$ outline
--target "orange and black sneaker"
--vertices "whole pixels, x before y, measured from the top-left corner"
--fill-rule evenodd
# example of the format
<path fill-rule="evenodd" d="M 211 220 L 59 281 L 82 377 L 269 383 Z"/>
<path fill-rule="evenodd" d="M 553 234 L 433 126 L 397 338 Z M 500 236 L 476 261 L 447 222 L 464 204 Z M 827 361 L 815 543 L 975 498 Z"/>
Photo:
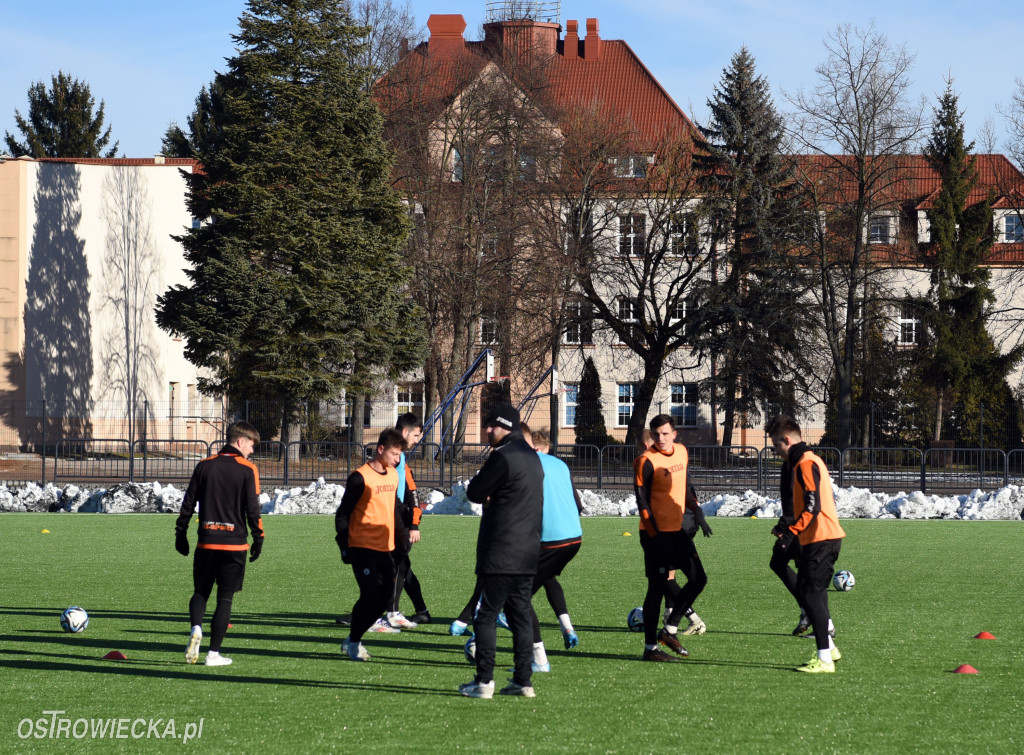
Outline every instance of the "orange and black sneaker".
<path fill-rule="evenodd" d="M 688 657 L 689 653 L 680 643 L 676 635 L 669 633 L 664 627 L 659 633 L 657 637 L 658 642 L 667 647 L 674 652 L 682 657 Z"/>
<path fill-rule="evenodd" d="M 644 661 L 663 662 L 673 662 L 677 661 L 674 657 L 658 648 L 652 649 L 645 649 L 642 658 Z"/>

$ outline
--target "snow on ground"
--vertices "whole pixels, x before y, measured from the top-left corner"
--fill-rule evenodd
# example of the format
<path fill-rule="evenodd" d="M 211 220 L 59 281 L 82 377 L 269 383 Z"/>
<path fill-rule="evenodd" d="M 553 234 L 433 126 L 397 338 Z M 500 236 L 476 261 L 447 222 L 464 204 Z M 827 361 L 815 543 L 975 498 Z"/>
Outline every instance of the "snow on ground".
<path fill-rule="evenodd" d="M 852 487 L 835 490 L 837 509 L 841 518 L 879 518 L 972 520 L 1020 520 L 1024 511 L 1024 487 L 1011 485 L 991 493 L 975 490 L 969 494 L 943 497 L 916 492 L 891 495 Z M 178 513 L 184 493 L 173 486 L 154 483 L 122 483 L 108 489 L 83 489 L 71 484 L 59 489 L 50 483 L 42 488 L 32 482 L 24 488 L 12 489 L 0 485 L 0 512 L 157 513 Z M 306 486 L 275 490 L 261 495 L 262 514 L 334 514 L 344 491 L 344 486 L 325 482 L 322 478 Z M 730 494 L 717 495 L 701 505 L 707 515 L 777 519 L 780 513 L 779 499 L 761 496 L 749 490 L 740 495 Z M 585 516 L 637 516 L 635 496 L 624 491 L 602 491 L 580 490 Z M 479 504 L 469 501 L 466 494 L 467 481 L 453 484 L 451 496 L 434 489 L 423 500 L 425 514 L 439 514 L 479 516 L 482 510 Z"/>

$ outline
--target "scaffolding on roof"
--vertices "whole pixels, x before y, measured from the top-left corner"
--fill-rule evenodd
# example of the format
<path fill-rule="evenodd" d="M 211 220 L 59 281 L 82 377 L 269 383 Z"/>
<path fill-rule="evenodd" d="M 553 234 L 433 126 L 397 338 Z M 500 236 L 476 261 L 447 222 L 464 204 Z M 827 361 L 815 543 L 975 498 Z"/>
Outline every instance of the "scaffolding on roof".
<path fill-rule="evenodd" d="M 486 0 L 486 17 L 487 23 L 521 20 L 530 20 L 538 22 L 560 24 L 561 0 Z"/>

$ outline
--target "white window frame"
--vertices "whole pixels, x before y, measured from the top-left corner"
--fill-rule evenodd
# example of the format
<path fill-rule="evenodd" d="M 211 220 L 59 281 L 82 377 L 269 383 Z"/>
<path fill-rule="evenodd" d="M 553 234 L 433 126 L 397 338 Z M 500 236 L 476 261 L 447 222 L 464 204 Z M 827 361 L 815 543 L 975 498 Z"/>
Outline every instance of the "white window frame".
<path fill-rule="evenodd" d="M 616 417 L 617 427 L 627 427 L 635 407 L 636 394 L 638 383 L 617 383 L 617 408 Z M 623 413 L 624 409 L 628 410 L 625 415 L 625 421 L 623 421 L 624 414 Z"/>
<path fill-rule="evenodd" d="M 684 297 L 676 300 L 675 306 L 669 317 L 669 324 L 671 325 L 686 319 L 690 309 L 690 301 Z M 687 343 L 689 339 L 689 325 L 683 325 L 682 336 Z"/>
<path fill-rule="evenodd" d="M 451 182 L 464 182 L 465 178 L 465 166 L 463 158 L 458 148 L 452 147 L 452 161 Z"/>
<path fill-rule="evenodd" d="M 620 256 L 631 257 L 643 257 L 646 247 L 646 223 L 647 219 L 645 213 L 622 213 L 617 216 L 618 226 L 618 248 Z"/>
<path fill-rule="evenodd" d="M 670 388 L 670 414 L 673 418 L 674 426 L 678 428 L 696 428 L 699 411 L 699 396 L 697 383 L 671 383 Z"/>
<path fill-rule="evenodd" d="M 895 216 L 890 213 L 881 212 L 871 214 L 868 219 L 865 231 L 866 235 L 866 243 L 874 245 L 893 245 L 896 239 L 896 235 L 893 228 Z M 875 240 L 875 236 L 874 232 L 876 225 L 880 227 L 884 221 L 886 235 L 884 240 Z"/>
<path fill-rule="evenodd" d="M 398 416 L 407 413 L 414 413 L 422 422 L 423 418 L 423 409 L 424 405 L 423 400 L 424 387 L 422 381 L 416 382 L 411 382 L 399 383 L 396 387 L 396 408 Z"/>
<path fill-rule="evenodd" d="M 580 382 L 567 382 L 562 384 L 565 388 L 564 395 L 563 427 L 575 427 L 576 423 L 578 407 L 578 401 Z"/>
<path fill-rule="evenodd" d="M 917 346 L 920 342 L 920 336 L 921 320 L 914 311 L 912 307 L 909 303 L 901 303 L 897 320 L 899 328 L 897 339 L 898 346 Z M 907 336 L 909 332 L 909 339 Z"/>
<path fill-rule="evenodd" d="M 1002 243 L 1020 243 L 1024 242 L 1024 218 L 1016 211 L 1011 211 L 1004 215 L 1002 219 L 1002 228 L 1001 235 Z"/>
<path fill-rule="evenodd" d="M 619 297 L 616 301 L 616 312 L 621 322 L 628 324 L 630 330 L 636 335 L 636 328 L 640 322 L 638 315 L 636 304 L 632 299 L 625 297 Z M 626 344 L 617 333 L 615 336 L 615 344 L 620 345 Z"/>
<path fill-rule="evenodd" d="M 499 343 L 499 323 L 496 317 L 482 316 L 480 320 L 478 343 L 484 345 L 495 345 Z"/>
<path fill-rule="evenodd" d="M 562 344 L 573 345 L 593 345 L 593 329 L 592 324 L 588 325 L 584 319 L 584 311 L 590 311 L 584 302 L 578 300 L 566 302 L 566 326 L 563 333 Z"/>
<path fill-rule="evenodd" d="M 647 166 L 654 161 L 653 155 L 647 155 L 633 154 L 614 158 L 614 168 L 613 173 L 616 178 L 646 178 L 647 174 Z"/>

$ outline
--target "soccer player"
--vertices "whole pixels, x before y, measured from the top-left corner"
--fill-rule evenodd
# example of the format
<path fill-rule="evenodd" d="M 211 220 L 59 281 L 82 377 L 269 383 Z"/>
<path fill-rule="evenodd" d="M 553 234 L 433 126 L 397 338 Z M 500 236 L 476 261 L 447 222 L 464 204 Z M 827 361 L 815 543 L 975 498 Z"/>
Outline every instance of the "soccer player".
<path fill-rule="evenodd" d="M 371 658 L 361 642 L 362 636 L 382 615 L 394 593 L 397 556 L 408 548 L 409 537 L 398 506 L 397 495 L 399 481 L 396 469 L 405 442 L 400 431 L 391 427 L 380 434 L 373 459 L 356 470 L 348 478 L 342 499 L 335 516 L 336 537 L 343 563 L 351 564 L 360 594 L 352 612 L 350 633 L 340 647 L 352 661 L 365 661 Z"/>
<path fill-rule="evenodd" d="M 645 536 L 641 537 L 648 588 L 643 607 L 645 620 L 645 641 L 644 660 L 661 662 L 675 660 L 671 656 L 658 648 L 656 643 L 661 643 L 680 656 L 686 657 L 688 653 L 678 640 L 678 622 L 706 586 L 707 578 L 692 538 L 683 529 L 684 511 L 689 508 L 706 538 L 712 534 L 687 476 L 688 452 L 684 445 L 676 443 L 676 432 L 671 416 L 659 414 L 649 424 L 654 445 L 644 453 L 636 467 L 635 494 Z M 665 593 L 667 574 L 673 568 L 681 570 L 687 579 L 662 630 L 657 632 L 657 618 L 661 613 L 661 602 Z"/>
<path fill-rule="evenodd" d="M 512 679 L 500 694 L 534 697 L 536 692 L 531 684 L 532 664 L 531 631 L 531 589 L 539 558 L 543 505 L 543 468 L 536 452 L 526 443 L 519 428 L 519 411 L 509 404 L 498 404 L 492 408 L 485 422 L 488 441 L 493 450 L 467 489 L 468 499 L 483 503 L 477 545 L 476 572 L 480 586 L 480 604 L 475 616 L 476 644 L 475 658 L 477 669 L 473 681 L 459 686 L 460 694 L 476 698 L 492 698 L 494 693 L 493 677 L 498 612 L 504 607 L 512 631 L 515 666 Z"/>
<path fill-rule="evenodd" d="M 399 481 L 398 499 L 403 520 L 409 532 L 410 546 L 420 541 L 420 524 L 422 513 L 412 473 L 407 461 L 406 453 L 419 442 L 422 436 L 422 423 L 414 413 L 405 413 L 398 417 L 396 427 L 402 434 L 405 444 L 397 469 Z M 420 582 L 411 569 L 409 553 L 396 556 L 396 576 L 395 591 L 387 615 L 387 621 L 393 627 L 404 629 L 416 628 L 419 623 L 430 623 L 431 617 L 425 603 Z M 415 613 L 410 621 L 400 611 L 400 599 L 403 591 L 407 592 L 412 601 Z"/>
<path fill-rule="evenodd" d="M 570 618 L 563 588 L 557 578 L 580 550 L 582 538 L 580 519 L 582 505 L 567 465 L 556 457 L 549 455 L 550 445 L 548 433 L 542 429 L 531 434 L 527 439 L 539 454 L 544 473 L 543 488 L 544 497 L 540 555 L 537 571 L 533 581 L 532 593 L 536 594 L 542 587 L 559 622 L 565 649 L 577 648 L 579 640 Z M 531 604 L 533 632 L 533 670 L 545 672 L 551 669 L 541 637 L 539 619 Z"/>
<path fill-rule="evenodd" d="M 792 635 L 801 635 L 812 627 L 798 588 L 797 573 L 788 564 L 799 561 L 800 545 L 799 540 L 793 540 L 785 547 L 780 539 L 776 538 L 773 547 L 769 567 L 779 578 L 797 602 L 800 612 L 798 622 Z M 788 458 L 784 457 L 780 477 L 780 495 L 781 513 L 774 531 L 790 527 L 795 521 L 793 510 L 793 470 Z"/>
<path fill-rule="evenodd" d="M 210 647 L 205 660 L 206 666 L 223 666 L 232 664 L 232 659 L 219 653 L 229 624 L 233 596 L 243 588 L 249 530 L 254 538 L 248 560 L 252 562 L 259 558 L 264 540 L 259 501 L 260 489 L 258 471 L 248 458 L 261 440 L 258 431 L 247 422 L 236 422 L 228 428 L 227 443 L 216 455 L 199 462 L 193 471 L 176 523 L 175 549 L 184 556 L 189 555 L 188 527 L 198 505 L 198 538 L 193 561 L 194 592 L 189 603 L 191 631 L 185 654 L 186 664 L 197 663 L 202 635 L 202 623 L 213 584 L 217 584 L 217 604 L 212 618 Z"/>
<path fill-rule="evenodd" d="M 845 533 L 839 524 L 830 477 L 826 465 L 803 441 L 800 427 L 793 417 L 780 415 L 769 422 L 766 429 L 779 456 L 788 461 L 788 470 L 785 466 L 782 474 L 792 474 L 793 524 L 779 523 L 772 531 L 783 551 L 787 551 L 794 543 L 799 542 L 797 577 L 798 594 L 814 630 L 817 655 L 796 670 L 808 673 L 834 673 L 836 661 L 842 658 L 829 631 L 830 618 L 827 590 Z"/>

